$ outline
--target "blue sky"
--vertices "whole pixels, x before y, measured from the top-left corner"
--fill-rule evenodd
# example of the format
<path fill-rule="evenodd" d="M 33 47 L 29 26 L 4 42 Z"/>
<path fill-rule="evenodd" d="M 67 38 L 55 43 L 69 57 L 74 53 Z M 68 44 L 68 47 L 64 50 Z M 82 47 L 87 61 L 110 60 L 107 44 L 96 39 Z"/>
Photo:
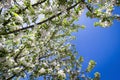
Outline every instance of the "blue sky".
<path fill-rule="evenodd" d="M 76 40 L 72 41 L 72 43 L 76 45 L 76 48 L 79 54 L 84 57 L 85 63 L 84 61 L 83 67 L 85 68 L 90 60 L 92 59 L 96 61 L 97 63 L 97 64 L 94 69 L 90 75 L 91 76 L 93 76 L 93 73 L 97 71 L 101 73 L 101 80 L 118 80 L 120 75 L 120 21 L 115 20 L 112 26 L 108 28 L 95 27 L 94 28 L 93 23 L 98 20 L 97 19 L 93 19 L 91 20 L 90 18 L 86 18 L 85 14 L 84 14 L 80 17 L 79 21 L 76 22 L 76 24 L 85 24 L 86 26 L 87 27 L 83 30 L 79 29 L 81 30 L 72 34 L 76 36 Z M 116 7 L 114 13 L 120 14 L 120 9 Z"/>

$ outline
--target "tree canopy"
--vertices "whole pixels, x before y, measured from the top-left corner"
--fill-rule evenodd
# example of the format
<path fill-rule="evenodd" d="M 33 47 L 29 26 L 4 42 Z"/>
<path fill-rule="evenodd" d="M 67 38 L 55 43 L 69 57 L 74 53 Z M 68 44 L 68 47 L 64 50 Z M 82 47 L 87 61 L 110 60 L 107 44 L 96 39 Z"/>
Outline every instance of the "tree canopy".
<path fill-rule="evenodd" d="M 92 60 L 91 59 L 86 70 L 82 70 L 82 62 L 84 61 L 82 56 L 78 56 L 78 54 L 76 50 L 75 51 L 75 46 L 70 43 L 70 41 L 74 39 L 75 37 L 70 35 L 72 32 L 79 31 L 77 30 L 85 27 L 83 24 L 79 25 L 75 24 L 74 22 L 78 20 L 82 13 L 87 9 L 86 16 L 92 18 L 97 18 L 98 20 L 99 21 L 94 23 L 94 26 L 100 26 L 105 28 L 110 26 L 113 22 L 113 20 L 120 20 L 120 15 L 118 14 L 113 14 L 114 8 L 120 6 L 120 0 L 0 0 L 0 79 L 5 80 L 18 79 L 27 75 L 29 75 L 30 79 L 32 80 L 38 77 L 43 76 L 45 80 L 66 80 L 64 79 L 73 80 L 99 80 L 100 76 L 101 75 L 97 72 L 96 71 L 94 78 L 89 77 L 85 74 L 90 72 L 94 67 L 96 63 Z"/>

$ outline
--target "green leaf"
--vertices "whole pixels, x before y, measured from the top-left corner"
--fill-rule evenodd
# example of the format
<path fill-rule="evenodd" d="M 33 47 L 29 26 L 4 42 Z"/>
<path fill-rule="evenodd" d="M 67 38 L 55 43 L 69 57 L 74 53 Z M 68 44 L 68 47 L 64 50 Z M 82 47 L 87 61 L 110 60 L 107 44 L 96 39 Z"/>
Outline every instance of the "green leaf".
<path fill-rule="evenodd" d="M 80 55 L 79 61 L 81 64 L 84 60 L 85 59 L 81 56 Z"/>
<path fill-rule="evenodd" d="M 94 60 L 90 60 L 89 63 L 88 67 L 87 67 L 86 71 L 89 72 L 94 68 L 96 64 Z"/>

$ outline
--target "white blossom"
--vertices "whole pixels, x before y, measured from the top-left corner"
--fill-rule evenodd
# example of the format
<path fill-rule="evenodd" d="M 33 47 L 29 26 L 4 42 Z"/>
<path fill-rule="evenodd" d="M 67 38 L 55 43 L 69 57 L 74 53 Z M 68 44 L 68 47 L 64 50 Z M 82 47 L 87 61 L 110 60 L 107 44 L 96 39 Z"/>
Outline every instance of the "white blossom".
<path fill-rule="evenodd" d="M 60 69 L 60 66 L 55 66 L 55 69 L 58 70 Z"/>
<path fill-rule="evenodd" d="M 42 74 L 45 73 L 46 70 L 43 68 L 42 68 L 38 71 Z"/>
<path fill-rule="evenodd" d="M 85 74 L 82 74 L 81 77 L 84 78 L 85 76 Z"/>
<path fill-rule="evenodd" d="M 67 69 L 68 74 L 70 71 L 70 69 Z"/>
<path fill-rule="evenodd" d="M 0 50 L 4 49 L 3 48 L 3 46 L 1 42 L 0 44 Z"/>
<path fill-rule="evenodd" d="M 55 66 L 58 64 L 55 62 L 53 62 L 52 65 Z"/>
<path fill-rule="evenodd" d="M 11 63 L 15 61 L 14 60 L 13 58 L 9 58 L 9 60 Z"/>
<path fill-rule="evenodd" d="M 25 57 L 23 57 L 18 60 L 23 61 L 25 60 Z"/>
<path fill-rule="evenodd" d="M 53 71 L 52 67 L 51 69 L 50 67 L 48 70 L 49 73 Z"/>
<path fill-rule="evenodd" d="M 23 67 L 19 68 L 21 67 L 15 67 L 14 70 L 15 71 L 19 72 L 22 68 Z"/>
<path fill-rule="evenodd" d="M 56 70 L 59 70 L 60 68 L 60 64 L 58 63 L 55 67 Z"/>
<path fill-rule="evenodd" d="M 48 64 L 44 62 L 43 65 L 46 67 L 48 67 Z"/>
<path fill-rule="evenodd" d="M 16 16 L 16 20 L 17 20 L 21 23 L 23 23 L 23 17 L 21 16 Z"/>
<path fill-rule="evenodd" d="M 6 57 L 7 62 L 5 63 L 8 64 L 10 66 L 17 65 L 17 63 L 15 63 L 15 61 L 13 57 Z"/>
<path fill-rule="evenodd" d="M 19 51 L 19 49 L 17 49 L 16 48 L 15 53 L 18 53 Z"/>
<path fill-rule="evenodd" d="M 66 78 L 66 75 L 63 70 L 59 70 L 58 73 L 58 75 L 63 77 Z"/>
<path fill-rule="evenodd" d="M 105 21 L 103 22 L 102 23 L 102 27 L 107 27 L 111 25 L 110 22 L 106 21 Z"/>

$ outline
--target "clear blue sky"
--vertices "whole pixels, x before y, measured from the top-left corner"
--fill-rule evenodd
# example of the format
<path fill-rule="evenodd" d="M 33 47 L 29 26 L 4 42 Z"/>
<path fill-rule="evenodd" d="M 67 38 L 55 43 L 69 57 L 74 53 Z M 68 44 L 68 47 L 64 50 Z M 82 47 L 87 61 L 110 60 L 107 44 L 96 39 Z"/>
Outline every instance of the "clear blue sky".
<path fill-rule="evenodd" d="M 84 24 L 86 25 L 86 29 L 84 30 L 80 30 L 77 32 L 72 34 L 75 35 L 77 37 L 76 40 L 72 41 L 73 44 L 75 44 L 77 49 L 78 53 L 84 57 L 85 61 L 83 65 L 83 67 L 86 67 L 88 63 L 89 60 L 92 59 L 96 61 L 97 63 L 96 67 L 94 69 L 90 75 L 93 76 L 93 74 L 96 70 L 97 71 L 101 73 L 101 80 L 120 80 L 120 21 L 115 20 L 112 26 L 108 28 L 95 27 L 93 26 L 93 22 L 97 20 L 96 19 L 92 19 L 88 18 L 85 17 L 85 14 L 83 14 L 80 18 L 80 20 L 75 23 L 80 24 Z M 120 6 L 119 8 L 115 8 L 114 14 L 115 13 L 116 13 L 120 14 Z"/>

